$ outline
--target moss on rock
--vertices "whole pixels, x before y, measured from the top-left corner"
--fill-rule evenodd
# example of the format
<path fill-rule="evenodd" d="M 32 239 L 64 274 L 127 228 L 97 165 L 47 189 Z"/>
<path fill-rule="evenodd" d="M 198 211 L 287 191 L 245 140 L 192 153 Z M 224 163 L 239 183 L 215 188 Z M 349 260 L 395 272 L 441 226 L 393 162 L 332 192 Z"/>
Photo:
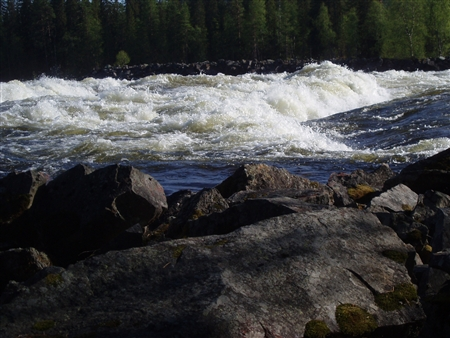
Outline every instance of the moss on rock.
<path fill-rule="evenodd" d="M 312 320 L 307 323 L 305 327 L 304 338 L 325 338 L 328 334 L 332 333 L 324 321 L 320 320 Z"/>
<path fill-rule="evenodd" d="M 176 259 L 180 258 L 183 252 L 183 250 L 187 247 L 184 245 L 179 245 L 181 246 L 177 246 L 173 248 L 173 254 L 172 254 L 175 259 Z"/>
<path fill-rule="evenodd" d="M 417 300 L 417 291 L 414 285 L 409 283 L 405 283 L 394 286 L 394 291 L 386 293 L 382 293 L 375 296 L 375 303 L 382 309 L 386 311 L 394 311 L 399 309 L 406 305 L 409 302 Z"/>
<path fill-rule="evenodd" d="M 382 254 L 383 256 L 388 258 L 400 264 L 405 264 L 408 258 L 408 254 L 406 252 L 402 252 L 394 250 L 386 250 L 382 252 Z"/>
<path fill-rule="evenodd" d="M 365 196 L 374 192 L 376 191 L 371 187 L 367 185 L 357 185 L 356 187 L 352 188 L 348 188 L 347 190 L 349 197 L 356 201 L 359 200 Z"/>
<path fill-rule="evenodd" d="M 355 305 L 351 304 L 340 304 L 336 309 L 336 320 L 340 329 L 342 333 L 351 337 L 356 337 L 371 333 L 378 327 L 377 323 L 373 316 L 363 309 Z"/>
<path fill-rule="evenodd" d="M 64 280 L 60 274 L 56 274 L 50 273 L 52 274 L 48 274 L 45 278 L 45 282 L 46 284 L 51 286 L 56 287 L 61 284 L 62 284 Z"/>
<path fill-rule="evenodd" d="M 34 330 L 43 331 L 49 330 L 55 326 L 55 321 L 51 320 L 43 320 L 36 322 L 33 326 L 33 328 Z"/>

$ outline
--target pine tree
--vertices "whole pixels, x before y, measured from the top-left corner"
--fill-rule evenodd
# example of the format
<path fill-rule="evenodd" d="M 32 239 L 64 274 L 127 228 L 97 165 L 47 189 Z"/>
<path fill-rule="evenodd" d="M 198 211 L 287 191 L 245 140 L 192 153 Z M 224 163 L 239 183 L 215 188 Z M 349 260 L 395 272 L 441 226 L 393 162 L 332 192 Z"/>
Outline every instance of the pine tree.
<path fill-rule="evenodd" d="M 311 33 L 311 23 L 312 21 L 310 16 L 312 7 L 311 0 L 298 0 L 298 30 L 297 46 L 296 50 L 298 55 L 303 58 L 307 58 L 311 57 L 311 49 L 309 45 L 309 41 Z"/>
<path fill-rule="evenodd" d="M 339 41 L 340 57 L 357 57 L 359 50 L 358 46 L 359 40 L 359 26 L 357 13 L 355 8 L 352 8 L 349 12 L 344 15 L 341 21 L 340 28 Z"/>
<path fill-rule="evenodd" d="M 222 55 L 226 58 L 235 60 L 240 59 L 244 57 L 243 48 L 244 9 L 243 2 L 242 0 L 230 0 L 227 5 L 225 14 L 224 15 L 224 27 L 223 29 L 224 43 L 222 47 L 223 51 Z"/>
<path fill-rule="evenodd" d="M 279 26 L 279 14 L 277 5 L 275 0 L 266 0 L 266 22 L 267 32 L 265 54 L 270 58 L 276 58 L 278 59 L 281 55 L 278 47 L 279 45 L 279 39 L 280 35 Z"/>
<path fill-rule="evenodd" d="M 189 54 L 188 59 L 191 61 L 204 61 L 207 56 L 207 38 L 206 17 L 205 6 L 203 0 L 191 0 L 190 5 L 191 19 L 192 33 L 189 40 Z"/>
<path fill-rule="evenodd" d="M 327 6 L 323 2 L 320 7 L 318 15 L 316 19 L 315 24 L 316 35 L 318 39 L 316 47 L 318 51 L 318 55 L 327 59 L 334 57 L 334 53 L 336 34 L 333 29 L 331 20 L 329 15 Z"/>
<path fill-rule="evenodd" d="M 285 59 L 293 58 L 295 55 L 296 46 L 297 42 L 298 29 L 298 25 L 297 18 L 298 20 L 297 7 L 297 1 L 293 0 L 282 0 L 280 4 L 280 39 L 282 55 Z"/>
<path fill-rule="evenodd" d="M 266 34 L 267 30 L 266 23 L 266 15 L 265 0 L 250 0 L 249 2 L 246 23 L 246 43 L 249 57 L 254 59 L 258 59 L 262 58 L 264 47 L 264 41 Z"/>
<path fill-rule="evenodd" d="M 368 9 L 363 22 L 360 37 L 361 48 L 362 56 L 367 57 L 376 57 L 380 56 L 382 52 L 383 40 L 385 36 L 386 22 L 386 12 L 385 8 L 381 2 L 377 0 L 370 0 L 369 8 Z"/>
<path fill-rule="evenodd" d="M 53 24 L 55 15 L 52 7 L 48 0 L 34 0 L 32 4 L 32 16 L 33 20 L 31 24 L 33 31 L 32 38 L 34 50 L 35 64 L 34 68 L 40 71 L 49 71 L 51 64 L 51 43 L 54 32 L 54 28 Z"/>

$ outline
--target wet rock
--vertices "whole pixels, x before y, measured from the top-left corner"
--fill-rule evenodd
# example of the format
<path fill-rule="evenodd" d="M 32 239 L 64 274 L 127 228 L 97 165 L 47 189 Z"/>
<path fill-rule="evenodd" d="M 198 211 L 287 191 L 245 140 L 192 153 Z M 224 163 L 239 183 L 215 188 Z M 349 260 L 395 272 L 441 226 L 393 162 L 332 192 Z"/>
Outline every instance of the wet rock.
<path fill-rule="evenodd" d="M 20 282 L 25 281 L 33 276 L 40 270 L 51 265 L 51 262 L 45 253 L 40 252 L 33 248 L 19 248 L 15 249 L 11 249 L 6 251 L 0 252 L 0 294 L 10 280 Z"/>
<path fill-rule="evenodd" d="M 163 189 L 155 179 L 132 167 L 115 165 L 99 169 L 94 171 L 86 166 L 79 165 L 58 176 L 39 191 L 30 210 L 13 225 L 9 234 L 20 244 L 29 244 L 26 246 L 35 246 L 49 254 L 54 262 L 63 266 L 87 256 L 107 243 L 124 231 L 136 224 L 144 226 L 158 217 L 167 206 L 166 199 Z"/>
<path fill-rule="evenodd" d="M 28 171 L 20 173 L 13 172 L 0 180 L 0 227 L 4 224 L 10 223 L 24 213 L 28 209 L 31 207 L 36 193 L 39 188 L 48 182 L 48 177 L 45 173 L 33 171 Z"/>
<path fill-rule="evenodd" d="M 267 164 L 245 164 L 236 170 L 235 173 L 226 179 L 215 188 L 226 198 L 240 191 L 280 190 L 285 189 L 309 190 L 328 189 L 318 182 L 314 182 L 302 177 L 290 173 L 284 169 L 266 165 Z M 330 200 L 332 197 L 332 193 L 330 189 Z"/>
<path fill-rule="evenodd" d="M 54 275 L 55 283 L 47 284 L 44 278 L 31 285 L 17 284 L 10 286 L 15 289 L 8 302 L 0 306 L 0 336 L 32 335 L 35 327 L 42 327 L 49 322 L 45 335 L 112 337 L 173 337 L 182 335 L 186 337 L 238 337 L 244 335 L 254 337 L 282 336 L 287 337 L 303 336 L 306 324 L 312 320 L 321 320 L 334 332 L 343 331 L 342 322 L 336 318 L 337 307 L 346 303 L 374 318 L 375 335 L 383 330 L 408 329 L 425 319 L 423 311 L 416 300 L 415 291 L 404 265 L 383 255 L 383 251 L 390 250 L 406 253 L 411 249 L 398 239 L 390 228 L 381 225 L 373 214 L 350 208 L 297 213 L 273 218 L 241 228 L 227 235 L 185 239 L 122 251 L 113 251 L 81 261 Z M 384 310 L 384 294 L 394 299 L 392 310 Z M 410 291 L 401 296 L 396 290 L 404 287 Z"/>
<path fill-rule="evenodd" d="M 419 161 L 406 167 L 396 176 L 385 183 L 385 190 L 401 183 L 406 185 L 418 194 L 422 194 L 429 190 L 439 191 L 445 194 L 450 194 L 450 148 L 446 150 L 428 158 Z"/>

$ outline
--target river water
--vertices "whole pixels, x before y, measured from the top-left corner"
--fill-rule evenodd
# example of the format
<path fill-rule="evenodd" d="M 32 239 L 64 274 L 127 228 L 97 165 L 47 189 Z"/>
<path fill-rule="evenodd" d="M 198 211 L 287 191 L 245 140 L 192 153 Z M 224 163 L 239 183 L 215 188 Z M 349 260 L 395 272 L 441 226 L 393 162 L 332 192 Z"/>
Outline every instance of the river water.
<path fill-rule="evenodd" d="M 214 186 L 230 175 L 240 164 L 261 162 L 288 169 L 293 173 L 324 183 L 332 172 L 350 172 L 357 168 L 371 170 L 386 162 L 397 172 L 410 163 L 450 147 L 450 71 L 432 72 L 411 72 L 395 71 L 366 73 L 353 71 L 328 62 L 307 66 L 295 73 L 287 74 L 227 76 L 199 76 L 158 75 L 136 80 L 96 79 L 90 78 L 80 81 L 44 77 L 31 81 L 13 81 L 0 84 L 0 178 L 13 170 L 41 169 L 53 176 L 81 162 L 96 168 L 115 163 L 130 164 L 155 177 L 169 194 L 181 189 L 197 190 Z"/>

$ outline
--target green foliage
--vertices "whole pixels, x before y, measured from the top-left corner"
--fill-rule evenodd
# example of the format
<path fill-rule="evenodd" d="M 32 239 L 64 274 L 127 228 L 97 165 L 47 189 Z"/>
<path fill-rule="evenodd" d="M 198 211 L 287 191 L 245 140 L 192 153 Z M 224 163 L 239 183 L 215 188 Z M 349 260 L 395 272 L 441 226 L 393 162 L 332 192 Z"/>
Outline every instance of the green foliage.
<path fill-rule="evenodd" d="M 220 59 L 265 59 L 357 57 L 414 58 L 447 56 L 450 52 L 450 0 L 360 0 L 319 1 L 313 0 L 129 0 L 122 1 L 94 0 L 3 0 L 0 21 L 0 79 L 31 78 L 33 74 L 47 73 L 53 68 L 60 68 L 68 75 L 79 75 L 115 62 L 117 52 L 126 50 L 133 63 L 216 61 Z M 126 59 L 120 59 L 117 64 L 122 65 L 127 63 Z"/>
<path fill-rule="evenodd" d="M 378 326 L 373 316 L 366 311 L 353 304 L 342 304 L 337 306 L 335 316 L 336 314 L 336 320 L 341 332 L 346 335 L 352 337 L 356 337 L 365 335 L 370 333 L 374 331 Z"/>
<path fill-rule="evenodd" d="M 388 23 L 382 51 L 382 56 L 392 58 L 420 58 L 424 57 L 425 51 L 425 39 L 427 34 L 426 29 L 425 0 L 391 0 L 387 8 L 388 16 Z"/>
<path fill-rule="evenodd" d="M 449 55 L 450 49 L 450 1 L 436 0 L 428 0 L 429 8 L 429 16 L 427 19 L 427 27 L 429 35 L 429 42 L 431 55 L 436 57 Z"/>
<path fill-rule="evenodd" d="M 116 56 L 116 60 L 115 65 L 119 66 L 123 67 L 122 66 L 126 65 L 130 62 L 130 58 L 126 52 L 122 50 L 118 52 Z"/>
<path fill-rule="evenodd" d="M 386 311 L 392 311 L 397 310 L 403 307 L 409 303 L 409 302 L 417 300 L 417 291 L 414 285 L 409 283 L 405 283 L 394 286 L 394 291 L 386 293 L 382 293 L 375 296 L 375 301 L 378 306 L 382 309 Z"/>
<path fill-rule="evenodd" d="M 332 332 L 330 330 L 324 321 L 318 320 L 312 320 L 307 323 L 305 327 L 304 338 L 325 338 L 325 337 Z"/>
<path fill-rule="evenodd" d="M 330 58 L 334 56 L 334 45 L 336 37 L 336 34 L 333 29 L 328 10 L 327 6 L 323 2 L 320 7 L 318 15 L 315 22 L 315 27 L 317 32 L 318 40 L 319 44 L 318 45 L 321 56 L 322 55 L 326 58 Z"/>

